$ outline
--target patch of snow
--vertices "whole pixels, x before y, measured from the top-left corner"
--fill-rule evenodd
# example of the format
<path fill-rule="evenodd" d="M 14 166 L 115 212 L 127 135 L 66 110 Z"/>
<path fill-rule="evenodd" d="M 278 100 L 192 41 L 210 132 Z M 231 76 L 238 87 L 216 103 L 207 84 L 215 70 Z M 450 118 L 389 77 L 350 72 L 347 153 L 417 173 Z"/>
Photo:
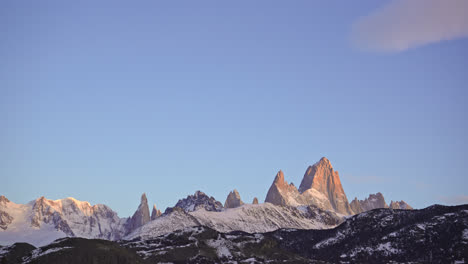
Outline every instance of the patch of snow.
<path fill-rule="evenodd" d="M 388 243 L 379 244 L 376 248 L 377 251 L 383 251 L 385 255 L 389 255 L 396 254 L 400 253 L 401 251 L 398 249 L 393 248 L 390 242 L 386 242 Z"/>
<path fill-rule="evenodd" d="M 335 244 L 342 240 L 345 236 L 343 233 L 339 232 L 337 232 L 337 234 L 333 237 L 331 237 L 321 241 L 314 246 L 314 248 L 320 248 L 326 246 Z"/>
<path fill-rule="evenodd" d="M 424 230 L 426 229 L 426 225 L 424 224 L 418 224 L 416 225 L 419 229 Z"/>
<path fill-rule="evenodd" d="M 462 238 L 464 240 L 468 240 L 468 229 L 466 229 L 463 231 Z"/>
<path fill-rule="evenodd" d="M 59 247 L 55 248 L 51 248 L 45 251 L 42 251 L 42 249 L 36 249 L 32 251 L 32 256 L 27 258 L 24 263 L 28 263 L 33 260 L 41 256 L 42 256 L 55 252 L 61 251 L 62 250 L 71 249 L 74 247 Z"/>
<path fill-rule="evenodd" d="M 223 239 L 219 239 L 219 236 L 218 239 L 214 240 L 215 239 L 207 240 L 207 245 L 216 249 L 216 250 L 218 257 L 222 258 L 223 257 L 232 258 L 232 255 L 228 247 L 228 245 L 227 241 Z"/>

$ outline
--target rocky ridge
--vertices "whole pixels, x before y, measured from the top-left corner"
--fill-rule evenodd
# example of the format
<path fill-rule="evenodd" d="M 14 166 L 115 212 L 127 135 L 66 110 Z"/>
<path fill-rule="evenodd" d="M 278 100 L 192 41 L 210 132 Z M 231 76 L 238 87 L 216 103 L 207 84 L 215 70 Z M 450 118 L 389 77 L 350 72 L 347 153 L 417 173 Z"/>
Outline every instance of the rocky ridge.
<path fill-rule="evenodd" d="M 235 189 L 229 193 L 226 199 L 224 206 L 226 208 L 235 208 L 243 205 L 244 204 L 242 200 L 241 199 L 239 192 Z"/>
<path fill-rule="evenodd" d="M 377 209 L 353 216 L 336 228 L 325 230 L 302 230 L 280 229 L 272 232 L 260 233 L 248 233 L 237 231 L 225 233 L 203 226 L 186 227 L 171 233 L 149 238 L 142 237 L 116 242 L 75 238 L 60 239 L 51 244 L 38 248 L 21 242 L 9 247 L 0 247 L 0 261 L 6 262 L 57 263 L 81 263 L 94 258 L 101 261 L 127 263 L 300 263 L 464 263 L 468 256 L 468 205 L 456 206 L 443 206 L 435 205 L 421 210 Z"/>

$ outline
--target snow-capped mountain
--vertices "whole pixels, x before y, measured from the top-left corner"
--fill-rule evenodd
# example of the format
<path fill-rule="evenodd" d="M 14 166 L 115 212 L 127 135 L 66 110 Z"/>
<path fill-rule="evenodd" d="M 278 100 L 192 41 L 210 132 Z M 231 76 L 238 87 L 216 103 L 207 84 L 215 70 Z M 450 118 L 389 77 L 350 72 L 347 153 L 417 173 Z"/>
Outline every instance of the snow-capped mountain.
<path fill-rule="evenodd" d="M 185 199 L 180 199 L 173 208 L 168 208 L 166 210 L 164 214 L 170 213 L 176 207 L 180 208 L 187 212 L 195 211 L 202 208 L 208 211 L 223 211 L 223 205 L 213 197 L 209 197 L 204 193 L 200 191 L 196 191 L 194 195 L 188 195 Z"/>
<path fill-rule="evenodd" d="M 241 231 L 252 233 L 255 232 L 267 232 L 276 230 L 280 228 L 311 229 L 320 229 L 331 228 L 344 221 L 344 218 L 333 212 L 323 210 L 313 206 L 303 206 L 298 208 L 287 206 L 279 206 L 268 203 L 254 205 L 252 204 L 245 204 L 239 207 L 228 209 L 221 211 L 208 211 L 203 208 L 195 211 L 186 211 L 178 207 L 174 207 L 171 212 L 162 216 L 135 230 L 124 238 L 127 239 L 133 239 L 138 237 L 149 238 L 169 233 L 181 229 L 200 225 L 209 227 L 220 232 Z"/>
<path fill-rule="evenodd" d="M 149 238 L 145 237 L 115 242 L 100 240 L 91 240 L 79 238 L 63 238 L 41 248 L 22 243 L 4 247 L 0 246 L 0 263 L 111 263 L 246 263 L 393 263 L 465 263 L 468 258 L 468 205 L 456 206 L 445 206 L 435 205 L 421 210 L 395 210 L 390 208 L 373 210 L 349 218 L 338 227 L 326 230 L 305 230 L 283 229 L 265 233 L 248 233 L 236 231 L 227 233 L 219 232 L 206 226 L 186 227 L 168 234 Z"/>
<path fill-rule="evenodd" d="M 334 211 L 339 214 L 346 215 L 351 215 L 379 208 L 386 208 L 390 207 L 386 204 L 382 193 L 372 194 L 364 200 L 357 200 L 357 197 L 350 203 L 349 203 L 341 183 L 338 172 L 334 170 L 330 162 L 327 158 L 323 157 L 318 162 L 313 165 L 308 167 L 298 190 L 293 183 L 288 184 L 284 177 L 284 173 L 280 170 L 277 174 L 267 194 L 265 201 L 273 204 L 280 205 L 296 206 L 305 205 L 314 205 L 324 210 Z M 402 201 L 402 207 L 397 207 L 401 209 L 411 209 L 413 208 Z"/>
<path fill-rule="evenodd" d="M 49 200 L 43 197 L 37 199 L 26 204 L 17 204 L 10 201 L 5 197 L 1 195 L 0 200 L 0 214 L 2 215 L 0 237 L 0 244 L 5 244 L 22 241 L 38 245 L 49 243 L 58 238 L 68 236 L 75 236 L 89 238 L 97 238 L 114 240 L 120 239 L 123 233 L 123 225 L 125 220 L 118 217 L 116 213 L 107 206 L 100 204 L 92 206 L 87 202 L 79 201 L 73 198 L 68 198 L 57 200 Z"/>
<path fill-rule="evenodd" d="M 220 232 L 240 231 L 249 232 L 267 232 L 282 228 L 311 229 L 322 229 L 334 227 L 343 221 L 346 216 L 378 208 L 389 208 L 380 192 L 362 201 L 356 199 L 349 205 L 338 175 L 327 158 L 323 158 L 307 169 L 299 189 L 286 182 L 282 171 L 278 172 L 263 204 L 258 204 L 258 199 L 254 199 L 252 204 L 244 204 L 237 190 L 230 192 L 224 206 L 220 202 L 200 191 L 179 200 L 175 206 L 165 210 L 164 214 L 154 206 L 150 216 L 147 197 L 143 193 L 138 207 L 132 217 L 121 218 L 108 206 L 100 204 L 94 205 L 71 198 L 52 200 L 42 197 L 25 204 L 16 204 L 10 201 L 5 196 L 0 196 L 0 245 L 23 241 L 38 245 L 42 245 L 61 237 L 73 237 L 96 238 L 112 240 L 142 236 L 152 236 L 164 234 L 186 227 L 204 225 Z M 391 202 L 391 208 L 412 209 L 406 202 Z"/>
<path fill-rule="evenodd" d="M 327 158 L 323 157 L 320 161 L 308 167 L 298 190 L 293 184 L 289 184 L 285 181 L 283 172 L 279 171 L 273 183 L 268 192 L 265 202 L 281 205 L 297 206 L 302 205 L 315 205 L 325 210 L 330 210 L 345 215 L 349 215 L 353 213 L 350 207 L 339 178 L 338 172 L 334 170 L 330 162 Z"/>

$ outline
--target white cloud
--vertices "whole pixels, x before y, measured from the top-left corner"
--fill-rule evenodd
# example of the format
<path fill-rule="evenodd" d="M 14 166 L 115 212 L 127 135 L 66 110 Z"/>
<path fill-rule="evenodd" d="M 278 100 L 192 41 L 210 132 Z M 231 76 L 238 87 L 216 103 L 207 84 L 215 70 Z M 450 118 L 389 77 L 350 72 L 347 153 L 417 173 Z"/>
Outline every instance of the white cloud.
<path fill-rule="evenodd" d="M 360 19 L 354 23 L 352 31 L 352 36 L 355 43 L 361 48 L 377 51 L 392 52 L 397 52 L 432 43 L 466 37 L 468 37 L 468 0 L 392 0 L 389 4 Z"/>
<path fill-rule="evenodd" d="M 439 197 L 439 200 L 447 204 L 454 205 L 464 204 L 468 204 L 468 195 L 458 195 L 456 196 L 443 196 Z"/>

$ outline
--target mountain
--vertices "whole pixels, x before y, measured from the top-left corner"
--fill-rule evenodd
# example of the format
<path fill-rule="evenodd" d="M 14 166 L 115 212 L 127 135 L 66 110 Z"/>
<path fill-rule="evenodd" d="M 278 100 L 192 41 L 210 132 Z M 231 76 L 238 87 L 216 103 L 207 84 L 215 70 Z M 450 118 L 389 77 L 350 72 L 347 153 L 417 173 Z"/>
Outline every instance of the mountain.
<path fill-rule="evenodd" d="M 120 239 L 124 230 L 124 224 L 126 219 L 120 219 L 117 214 L 105 205 L 100 204 L 91 206 L 88 202 L 79 201 L 73 198 L 68 198 L 57 200 L 49 200 L 43 197 L 37 199 L 26 204 L 16 204 L 8 200 L 5 196 L 0 197 L 0 210 L 2 230 L 0 230 L 0 244 L 7 244 L 18 241 L 23 241 L 31 243 L 35 245 L 41 245 L 49 243 L 57 238 L 69 236 L 76 236 L 88 238 L 98 238 L 114 240 Z"/>
<path fill-rule="evenodd" d="M 187 212 L 195 211 L 203 208 L 208 211 L 219 211 L 223 210 L 223 205 L 213 197 L 209 197 L 204 193 L 200 191 L 196 191 L 193 195 L 189 195 L 185 198 L 178 201 L 175 206 L 171 208 L 167 208 L 164 214 L 170 213 L 176 207 L 180 208 Z"/>
<path fill-rule="evenodd" d="M 151 216 L 151 220 L 155 220 L 157 218 L 162 215 L 161 211 L 157 209 L 155 204 L 154 203 L 153 208 Z"/>
<path fill-rule="evenodd" d="M 49 245 L 39 248 L 23 243 L 18 243 L 9 247 L 0 247 L 0 263 L 14 261 L 18 262 L 29 261 L 33 263 L 82 263 L 86 262 L 113 263 L 269 263 L 453 263 L 464 263 L 468 258 L 468 205 L 456 206 L 445 206 L 435 205 L 421 210 L 377 209 L 350 217 L 342 224 L 335 228 L 326 230 L 301 230 L 281 229 L 271 232 L 253 234 L 237 231 L 226 233 L 220 232 L 208 227 L 199 226 L 183 228 L 172 233 L 149 238 L 142 237 L 116 242 L 75 238 L 60 239 Z"/>
<path fill-rule="evenodd" d="M 259 204 L 257 197 L 254 197 L 252 204 Z"/>
<path fill-rule="evenodd" d="M 385 201 L 385 199 L 382 193 L 379 192 L 375 194 L 370 194 L 369 197 L 364 200 L 359 200 L 356 198 L 351 202 L 350 206 L 353 212 L 357 214 L 375 209 L 381 208 L 404 209 L 405 209 L 409 210 L 414 209 L 404 201 L 396 202 L 391 202 L 390 207 Z"/>
<path fill-rule="evenodd" d="M 235 189 L 229 193 L 226 199 L 224 206 L 226 208 L 235 208 L 240 206 L 244 204 L 242 200 L 241 199 L 240 195 L 236 189 Z"/>
<path fill-rule="evenodd" d="M 203 208 L 195 211 L 185 211 L 179 207 L 174 207 L 171 212 L 162 216 L 135 230 L 124 238 L 127 239 L 133 239 L 138 237 L 149 238 L 169 233 L 182 228 L 204 225 L 220 232 L 241 231 L 252 233 L 257 232 L 266 232 L 275 230 L 281 228 L 312 229 L 321 229 L 334 227 L 344 221 L 342 217 L 333 212 L 325 211 L 314 206 L 303 206 L 298 208 L 287 206 L 278 206 L 268 203 L 255 205 L 247 204 L 234 208 L 221 211 L 208 211 Z"/>
<path fill-rule="evenodd" d="M 281 169 L 277 174 L 267 194 L 264 204 L 258 204 L 258 199 L 254 199 L 253 204 L 244 204 L 237 190 L 230 192 L 223 207 L 220 202 L 200 191 L 179 200 L 174 207 L 167 208 L 163 214 L 154 206 L 150 217 L 148 202 L 145 194 L 141 195 L 140 204 L 131 218 L 119 218 L 117 214 L 107 206 L 102 204 L 94 205 L 71 198 L 56 200 L 49 200 L 44 197 L 39 198 L 27 204 L 16 204 L 10 201 L 5 196 L 0 196 L 0 244 L 9 244 L 13 242 L 26 242 L 36 245 L 43 245 L 62 237 L 98 238 L 112 240 L 118 240 L 124 237 L 128 238 L 155 236 L 169 233 L 182 228 L 203 225 L 220 232 L 241 231 L 252 233 L 259 232 L 267 232 L 283 228 L 308 229 L 323 229 L 335 227 L 349 215 L 374 209 L 388 207 L 381 193 L 373 194 L 363 201 L 355 199 L 349 205 L 338 175 L 327 158 L 322 158 L 318 163 L 308 167 L 298 190 L 292 183 L 288 184 Z M 391 208 L 412 209 L 405 201 L 391 202 Z"/>
<path fill-rule="evenodd" d="M 307 168 L 299 188 L 299 191 L 292 183 L 288 184 L 284 179 L 284 175 L 282 171 L 278 172 L 273 183 L 268 192 L 265 201 L 271 203 L 279 205 L 288 205 L 292 206 L 307 205 L 313 204 L 325 210 L 330 210 L 345 215 L 353 214 L 344 191 L 337 171 L 334 170 L 330 162 L 327 158 L 323 157 L 320 161 Z"/>
<path fill-rule="evenodd" d="M 405 209 L 409 210 L 414 209 L 404 201 L 391 201 L 389 208 L 396 209 Z"/>
<path fill-rule="evenodd" d="M 137 210 L 133 215 L 125 224 L 126 230 L 129 232 L 138 228 L 142 226 L 150 221 L 150 216 L 148 203 L 147 198 L 145 193 L 143 193 L 141 197 L 141 201 L 139 206 Z"/>

